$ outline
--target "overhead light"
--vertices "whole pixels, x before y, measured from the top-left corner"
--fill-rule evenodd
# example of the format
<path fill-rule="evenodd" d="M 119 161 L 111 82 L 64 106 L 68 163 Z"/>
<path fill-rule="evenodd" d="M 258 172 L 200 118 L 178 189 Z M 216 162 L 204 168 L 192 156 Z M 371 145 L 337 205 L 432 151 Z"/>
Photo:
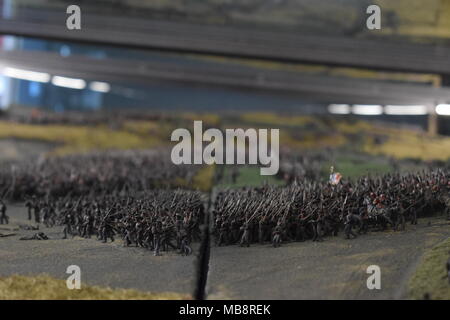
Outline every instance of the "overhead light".
<path fill-rule="evenodd" d="M 5 78 L 2 76 L 0 76 L 0 96 L 2 95 L 5 89 Z"/>
<path fill-rule="evenodd" d="M 3 70 L 3 75 L 13 78 L 30 81 L 46 83 L 50 81 L 50 75 L 47 73 L 37 72 L 28 70 L 20 69 L 9 67 L 5 67 Z"/>
<path fill-rule="evenodd" d="M 91 82 L 89 86 L 90 90 L 103 93 L 106 93 L 110 91 L 110 86 L 108 83 L 104 82 L 93 81 L 95 82 Z"/>
<path fill-rule="evenodd" d="M 349 114 L 350 112 L 350 106 L 347 104 L 330 104 L 328 107 L 328 111 L 333 114 Z"/>
<path fill-rule="evenodd" d="M 85 81 L 81 79 L 71 78 L 59 76 L 53 76 L 52 80 L 52 84 L 56 86 L 64 87 L 74 89 L 83 89 L 87 86 Z"/>
<path fill-rule="evenodd" d="M 383 113 L 383 109 L 381 105 L 354 105 L 353 104 L 352 113 L 359 115 L 380 115 Z"/>
<path fill-rule="evenodd" d="M 450 116 L 450 104 L 441 104 L 437 105 L 435 110 L 438 115 Z"/>
<path fill-rule="evenodd" d="M 392 115 L 425 115 L 429 112 L 427 106 L 421 105 L 412 105 L 408 106 L 396 105 L 389 105 L 385 106 L 385 114 Z"/>

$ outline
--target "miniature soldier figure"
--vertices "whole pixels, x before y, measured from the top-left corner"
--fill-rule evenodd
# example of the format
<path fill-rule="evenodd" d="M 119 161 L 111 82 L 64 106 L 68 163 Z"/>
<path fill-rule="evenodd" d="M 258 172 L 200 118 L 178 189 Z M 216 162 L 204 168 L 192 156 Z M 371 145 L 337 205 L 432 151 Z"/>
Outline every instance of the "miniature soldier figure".
<path fill-rule="evenodd" d="M 448 194 L 441 197 L 443 198 L 443 202 L 445 207 L 446 216 L 447 220 L 450 220 L 450 195 Z M 449 190 L 450 188 L 450 180 L 449 182 Z"/>
<path fill-rule="evenodd" d="M 136 237 L 136 242 L 135 244 L 137 248 L 139 246 L 144 247 L 144 233 L 143 224 L 139 222 L 138 221 L 135 225 Z"/>
<path fill-rule="evenodd" d="M 7 207 L 3 201 L 4 200 L 0 200 L 0 224 L 8 224 L 9 222 L 9 218 L 6 214 Z"/>
<path fill-rule="evenodd" d="M 406 228 L 406 219 L 405 217 L 406 213 L 402 203 L 400 203 L 398 207 L 396 207 L 397 210 L 396 229 L 400 226 L 400 230 L 404 231 Z"/>
<path fill-rule="evenodd" d="M 64 222 L 62 223 L 64 224 L 63 233 L 64 234 L 63 239 L 67 239 L 67 235 L 70 234 L 72 234 L 72 216 L 68 213 L 67 213 L 64 218 Z"/>
<path fill-rule="evenodd" d="M 128 246 L 133 243 L 132 232 L 132 222 L 128 221 L 125 224 L 125 233 L 124 242 L 124 246 Z"/>
<path fill-rule="evenodd" d="M 105 217 L 101 220 L 100 224 L 100 228 L 102 235 L 103 243 L 106 243 L 109 237 L 111 240 L 111 242 L 114 242 L 114 231 L 109 217 Z"/>
<path fill-rule="evenodd" d="M 93 225 L 93 219 L 91 215 L 90 215 L 86 212 L 83 217 L 82 236 L 83 237 L 87 238 L 91 238 L 92 231 Z"/>
<path fill-rule="evenodd" d="M 297 220 L 296 235 L 296 240 L 302 242 L 306 240 L 306 232 L 305 228 L 308 217 L 302 212 L 299 216 Z"/>
<path fill-rule="evenodd" d="M 157 221 L 152 227 L 153 241 L 154 252 L 154 256 L 159 256 L 160 254 L 160 244 L 161 240 L 162 226 L 161 221 Z"/>
<path fill-rule="evenodd" d="M 229 244 L 234 244 L 239 240 L 239 236 L 240 230 L 238 223 L 236 220 L 237 219 L 233 219 L 230 224 L 230 237 Z"/>
<path fill-rule="evenodd" d="M 25 205 L 27 208 L 28 216 L 28 220 L 31 220 L 32 218 L 32 214 L 33 204 L 32 200 L 28 199 L 27 199 L 25 203 Z M 34 197 L 33 195 L 33 199 L 34 201 Z"/>
<path fill-rule="evenodd" d="M 228 245 L 229 243 L 228 238 L 230 238 L 226 235 L 228 235 L 228 225 L 226 221 L 221 221 L 223 222 L 220 222 L 218 239 L 217 244 L 217 246 L 221 246 L 223 244 Z"/>
<path fill-rule="evenodd" d="M 417 225 L 418 221 L 417 223 L 417 209 L 412 206 L 411 206 L 408 211 L 409 211 L 409 214 L 411 218 L 411 225 Z"/>
<path fill-rule="evenodd" d="M 147 227 L 144 233 L 144 243 L 146 248 L 150 250 L 153 250 L 153 236 L 151 232 L 151 229 L 153 228 Z"/>
<path fill-rule="evenodd" d="M 189 244 L 186 230 L 181 228 L 179 238 L 181 239 L 181 243 L 180 250 L 182 255 L 189 255 L 192 253 L 192 249 Z"/>
<path fill-rule="evenodd" d="M 313 220 L 312 223 L 314 233 L 313 238 L 313 239 L 311 240 L 320 242 L 323 241 L 322 237 L 323 227 L 324 225 L 323 216 L 321 213 L 314 222 Z"/>
<path fill-rule="evenodd" d="M 250 229 L 249 224 L 250 223 L 246 222 L 242 225 L 241 229 L 243 232 L 240 242 L 240 245 L 241 247 L 245 245 L 248 247 L 250 246 Z"/>
<path fill-rule="evenodd" d="M 281 221 L 279 221 L 275 227 L 272 234 L 272 243 L 275 248 L 280 246 L 282 240 L 281 238 L 282 230 Z"/>
<path fill-rule="evenodd" d="M 354 214 L 350 210 L 345 219 L 344 227 L 344 231 L 346 238 L 347 239 L 356 238 L 357 236 L 353 231 L 352 229 L 354 224 L 358 221 Z"/>
<path fill-rule="evenodd" d="M 34 209 L 35 222 L 39 224 L 40 222 L 40 206 L 39 201 L 35 201 L 33 209 Z"/>
<path fill-rule="evenodd" d="M 258 226 L 258 238 L 259 244 L 263 244 L 265 237 L 265 223 L 266 217 L 264 217 L 259 221 Z"/>
<path fill-rule="evenodd" d="M 360 225 L 359 226 L 358 234 L 366 234 L 368 230 L 368 223 L 367 225 L 368 219 L 368 212 L 366 207 L 361 207 L 359 210 L 359 215 L 358 217 Z"/>
<path fill-rule="evenodd" d="M 446 264 L 447 274 L 448 280 L 450 285 L 450 256 L 449 259 L 448 259 Z M 449 253 L 450 255 L 450 250 Z"/>
<path fill-rule="evenodd" d="M 44 205 L 41 210 L 41 213 L 42 221 L 46 227 L 49 227 L 48 222 L 48 221 L 50 217 L 50 211 L 48 207 L 48 205 Z"/>

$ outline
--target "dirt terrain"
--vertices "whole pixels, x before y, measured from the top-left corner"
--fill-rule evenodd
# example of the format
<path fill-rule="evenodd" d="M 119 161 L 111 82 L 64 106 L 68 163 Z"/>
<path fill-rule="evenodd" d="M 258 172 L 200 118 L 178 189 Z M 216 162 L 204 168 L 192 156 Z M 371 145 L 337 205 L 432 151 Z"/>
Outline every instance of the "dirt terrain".
<path fill-rule="evenodd" d="M 355 240 L 344 240 L 342 233 L 337 237 L 327 238 L 321 243 L 308 242 L 283 244 L 280 248 L 273 248 L 269 245 L 252 245 L 249 249 L 232 246 L 211 248 L 207 289 L 208 299 L 407 299 L 406 284 L 424 251 L 450 236 L 450 224 L 442 218 L 419 219 L 419 226 L 408 226 L 405 232 L 374 232 L 359 237 Z M 0 234 L 16 233 L 12 236 L 0 237 L 0 276 L 48 274 L 56 278 L 67 279 L 66 268 L 73 264 L 80 266 L 82 273 L 82 283 L 117 288 L 128 288 L 154 292 L 173 292 L 192 295 L 195 286 L 196 256 L 183 257 L 171 252 L 155 258 L 150 251 L 139 248 L 124 248 L 120 239 L 113 243 L 105 244 L 95 239 L 85 239 L 78 237 L 62 241 L 61 227 L 40 229 L 52 239 L 44 241 L 32 240 L 26 242 L 18 239 L 25 235 L 32 235 L 35 231 L 17 229 L 19 224 L 29 224 L 25 207 L 9 204 L 7 213 L 11 218 L 10 224 L 0 226 Z M 367 276 L 366 270 L 369 265 L 378 265 L 381 269 L 381 290 L 368 290 L 366 284 Z"/>
<path fill-rule="evenodd" d="M 0 233 L 5 235 L 13 233 L 17 235 L 5 237 L 0 237 L 0 277 L 16 274 L 25 275 L 35 275 L 45 273 L 56 278 L 65 279 L 70 275 L 65 273 L 68 265 L 78 265 L 81 269 L 81 281 L 90 285 L 108 286 L 114 288 L 127 288 L 153 292 L 174 292 L 188 295 L 193 293 L 195 281 L 196 255 L 185 257 L 171 251 L 167 253 L 163 252 L 162 256 L 154 257 L 150 251 L 140 248 L 133 247 L 129 248 L 124 247 L 120 238 L 113 243 L 109 242 L 105 244 L 95 239 L 85 239 L 78 237 L 72 239 L 62 240 L 62 227 L 56 227 L 48 229 L 41 226 L 41 230 L 49 236 L 50 240 L 36 240 L 22 241 L 18 238 L 27 235 L 31 235 L 39 231 L 23 230 L 18 229 L 18 224 L 32 224 L 26 219 L 27 213 L 25 206 L 9 205 L 7 213 L 11 218 L 10 225 L 0 225 Z"/>
<path fill-rule="evenodd" d="M 209 270 L 207 291 L 210 299 L 220 298 L 249 299 L 407 299 L 406 285 L 424 251 L 450 236 L 450 223 L 442 218 L 419 219 L 419 225 L 415 226 L 408 225 L 405 232 L 375 232 L 363 235 L 354 240 L 344 240 L 342 232 L 338 237 L 327 238 L 321 243 L 309 241 L 301 243 L 288 243 L 279 248 L 273 248 L 269 245 L 253 245 L 249 248 L 240 248 L 235 246 L 219 247 L 212 247 Z M 381 269 L 381 290 L 367 290 L 366 280 L 370 276 L 366 271 L 369 265 L 378 265 Z"/>

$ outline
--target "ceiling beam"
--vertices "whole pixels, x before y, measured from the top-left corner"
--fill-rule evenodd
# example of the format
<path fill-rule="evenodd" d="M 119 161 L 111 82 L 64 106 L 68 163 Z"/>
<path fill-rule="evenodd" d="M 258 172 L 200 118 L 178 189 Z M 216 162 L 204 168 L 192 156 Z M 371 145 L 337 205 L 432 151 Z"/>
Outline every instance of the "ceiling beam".
<path fill-rule="evenodd" d="M 295 95 L 301 98 L 319 102 L 330 103 L 394 104 L 431 104 L 437 101 L 450 101 L 450 89 L 438 88 L 423 84 L 409 84 L 349 78 L 300 74 L 301 73 L 253 68 L 243 68 L 232 65 L 192 64 L 155 61 L 126 60 L 114 59 L 97 59 L 84 56 L 75 56 L 63 57 L 56 53 L 37 51 L 2 51 L 0 55 L 0 67 L 12 67 L 47 73 L 56 75 L 123 84 L 137 84 L 150 85 L 156 83 L 176 83 L 196 86 L 229 88 Z"/>
<path fill-rule="evenodd" d="M 14 20 L 0 19 L 0 33 L 5 34 L 98 44 L 147 49 L 152 49 L 261 59 L 343 66 L 384 70 L 443 74 L 450 75 L 450 48 L 436 45 L 422 45 L 388 41 L 360 39 L 341 37 L 310 36 L 289 32 L 253 30 L 229 26 L 214 26 L 185 23 L 105 16 L 82 13 L 82 30 L 68 30 L 65 26 L 66 12 L 21 10 Z"/>

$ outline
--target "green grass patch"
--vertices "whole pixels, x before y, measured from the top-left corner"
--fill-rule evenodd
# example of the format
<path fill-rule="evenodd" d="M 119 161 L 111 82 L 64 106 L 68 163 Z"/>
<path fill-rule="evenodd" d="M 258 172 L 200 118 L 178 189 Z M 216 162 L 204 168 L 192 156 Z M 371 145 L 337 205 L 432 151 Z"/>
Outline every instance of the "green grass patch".
<path fill-rule="evenodd" d="M 114 289 L 106 287 L 90 286 L 86 286 L 82 284 L 81 289 L 77 290 L 68 290 L 65 280 L 56 279 L 47 275 L 29 276 L 24 276 L 15 275 L 8 277 L 0 278 L 0 300 L 168 300 L 191 299 L 191 296 L 174 293 L 151 293 L 128 289 Z"/>
<path fill-rule="evenodd" d="M 425 294 L 429 294 L 431 299 L 436 300 L 450 300 L 450 285 L 448 280 L 446 277 L 446 262 L 449 257 L 450 245 L 450 237 L 448 239 L 426 252 L 422 259 L 418 268 L 409 283 L 408 289 L 408 296 L 412 299 L 423 299 Z"/>
<path fill-rule="evenodd" d="M 260 166 L 242 166 L 237 168 L 239 173 L 235 183 L 233 183 L 232 178 L 232 169 L 229 167 L 225 167 L 224 170 L 223 179 L 216 185 L 220 188 L 238 188 L 246 186 L 249 187 L 255 187 L 260 186 L 265 183 L 273 185 L 281 185 L 285 184 L 285 182 L 273 176 L 266 176 L 260 175 Z"/>
<path fill-rule="evenodd" d="M 338 157 L 334 163 L 335 167 L 335 171 L 337 171 L 341 173 L 345 179 L 356 179 L 362 176 L 370 175 L 373 176 L 385 174 L 389 172 L 393 171 L 393 168 L 388 162 L 379 160 L 380 159 L 371 160 L 363 158 L 355 157 Z M 331 163 L 323 169 L 324 173 L 328 176 Z"/>

